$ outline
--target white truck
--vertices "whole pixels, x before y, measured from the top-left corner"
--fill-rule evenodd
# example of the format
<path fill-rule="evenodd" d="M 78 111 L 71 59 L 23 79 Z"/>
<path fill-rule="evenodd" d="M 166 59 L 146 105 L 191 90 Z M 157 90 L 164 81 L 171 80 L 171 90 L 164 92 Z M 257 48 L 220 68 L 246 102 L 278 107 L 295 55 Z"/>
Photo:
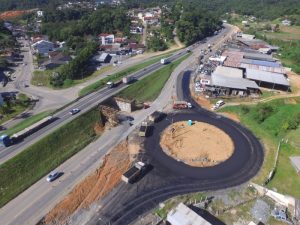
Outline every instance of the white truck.
<path fill-rule="evenodd" d="M 164 65 L 169 63 L 169 60 L 167 58 L 163 58 L 162 60 L 161 58 L 161 64 L 163 64 Z"/>
<path fill-rule="evenodd" d="M 127 76 L 122 78 L 122 81 L 124 84 L 128 84 L 134 81 L 135 79 L 135 77 L 131 76 Z"/>

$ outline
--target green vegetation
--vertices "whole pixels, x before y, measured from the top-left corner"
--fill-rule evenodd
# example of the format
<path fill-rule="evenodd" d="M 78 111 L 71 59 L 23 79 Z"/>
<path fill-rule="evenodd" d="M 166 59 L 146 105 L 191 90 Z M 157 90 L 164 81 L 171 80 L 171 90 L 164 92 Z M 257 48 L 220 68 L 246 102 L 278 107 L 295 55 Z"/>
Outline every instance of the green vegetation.
<path fill-rule="evenodd" d="M 139 102 L 152 101 L 157 98 L 157 97 L 160 93 L 166 82 L 169 78 L 171 74 L 178 65 L 183 61 L 191 55 L 189 54 L 165 66 L 139 81 L 131 85 L 119 93 L 118 96 L 123 98 L 130 99 L 134 99 L 138 101 Z"/>
<path fill-rule="evenodd" d="M 19 94 L 17 97 L 17 99 L 5 99 L 4 105 L 0 106 L 0 124 L 1 124 L 11 119 L 20 114 L 29 107 L 30 103 L 30 99 L 24 94 Z"/>
<path fill-rule="evenodd" d="M 299 132 L 300 116 L 300 98 L 288 98 L 286 99 L 274 100 L 269 103 L 259 104 L 255 106 L 248 106 L 244 105 L 238 106 L 228 106 L 220 111 L 223 111 L 235 113 L 239 116 L 242 124 L 243 124 L 253 131 L 256 136 L 261 139 L 264 144 L 265 150 L 265 159 L 263 167 L 260 173 L 254 180 L 260 184 L 263 184 L 274 165 L 276 151 L 279 141 L 283 138 L 291 138 L 291 141 L 282 144 L 279 155 L 278 166 L 274 177 L 268 185 L 269 188 L 276 188 L 279 192 L 291 195 L 300 198 L 300 179 L 290 162 L 289 157 L 291 156 L 300 155 L 300 151 L 294 146 L 295 140 L 298 140 L 294 133 Z"/>
<path fill-rule="evenodd" d="M 93 129 L 95 123 L 99 121 L 99 111 L 95 108 L 80 116 L 69 123 L 63 126 L 31 146 L 13 158 L 0 165 L 0 208 L 19 194 L 59 165 L 81 150 L 97 137 Z"/>
<path fill-rule="evenodd" d="M 133 66 L 116 73 L 98 81 L 92 84 L 87 86 L 80 90 L 79 95 L 80 96 L 82 96 L 95 91 L 99 90 L 105 86 L 108 81 L 112 81 L 114 82 L 120 80 L 121 78 L 136 72 L 159 61 L 163 58 L 168 57 L 172 54 L 170 53 L 157 57 L 156 57 L 145 62 Z"/>
<path fill-rule="evenodd" d="M 38 86 L 47 86 L 51 87 L 50 82 L 50 77 L 54 71 L 52 70 L 50 70 L 40 71 L 37 70 L 33 72 L 33 77 L 31 81 L 32 84 Z"/>
<path fill-rule="evenodd" d="M 40 113 L 29 117 L 16 125 L 8 129 L 3 132 L 0 133 L 0 137 L 3 134 L 11 135 L 20 131 L 33 124 L 50 115 L 51 113 L 51 111 L 46 111 L 41 113 Z"/>

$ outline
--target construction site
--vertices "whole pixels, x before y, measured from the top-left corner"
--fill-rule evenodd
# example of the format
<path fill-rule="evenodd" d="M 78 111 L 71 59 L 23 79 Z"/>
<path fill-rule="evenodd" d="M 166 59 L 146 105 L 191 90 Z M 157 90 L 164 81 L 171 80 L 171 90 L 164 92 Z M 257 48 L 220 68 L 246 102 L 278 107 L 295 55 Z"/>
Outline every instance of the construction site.
<path fill-rule="evenodd" d="M 231 139 L 225 132 L 214 126 L 206 123 L 200 122 L 196 122 L 183 121 L 174 123 L 168 127 L 164 130 L 161 137 L 160 144 L 164 152 L 169 156 L 175 159 L 183 162 L 191 166 L 200 167 L 207 167 L 214 166 L 228 159 L 232 155 L 234 151 L 234 147 L 233 143 Z M 218 136 L 218 139 L 214 138 Z"/>

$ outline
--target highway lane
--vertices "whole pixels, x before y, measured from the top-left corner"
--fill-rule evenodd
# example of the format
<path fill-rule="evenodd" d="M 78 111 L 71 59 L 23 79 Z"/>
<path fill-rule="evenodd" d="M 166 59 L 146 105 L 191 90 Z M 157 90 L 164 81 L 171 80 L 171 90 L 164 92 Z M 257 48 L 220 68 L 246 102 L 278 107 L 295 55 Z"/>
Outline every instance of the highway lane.
<path fill-rule="evenodd" d="M 0 165 L 28 147 L 34 143 L 47 135 L 52 132 L 59 127 L 69 122 L 83 113 L 86 112 L 101 102 L 116 94 L 120 91 L 126 88 L 128 85 L 123 83 L 112 89 L 106 87 L 96 92 L 90 94 L 80 99 L 67 107 L 61 111 L 53 115 L 55 119 L 55 121 L 31 135 L 27 137 L 21 142 L 6 148 L 0 146 Z M 164 66 L 159 62 L 147 67 L 131 75 L 139 79 L 151 74 Z M 186 50 L 180 50 L 168 58 L 172 62 L 178 59 L 186 54 Z M 76 115 L 70 115 L 69 112 L 73 108 L 78 108 L 82 111 Z"/>
<path fill-rule="evenodd" d="M 194 109 L 169 114 L 166 119 L 158 123 L 154 124 L 154 130 L 153 135 L 145 139 L 145 154 L 141 157 L 155 167 L 137 183 L 130 185 L 121 184 L 116 192 L 103 202 L 101 208 L 88 224 L 92 225 L 97 224 L 127 225 L 136 220 L 163 201 L 171 197 L 182 194 L 201 191 L 214 190 L 236 186 L 246 182 L 256 175 L 260 168 L 263 162 L 264 154 L 262 146 L 256 137 L 248 130 L 239 124 L 225 117 L 220 116 L 195 105 Z M 190 120 L 209 123 L 223 130 L 230 136 L 234 143 L 235 150 L 232 156 L 224 162 L 214 167 L 203 168 L 191 167 L 166 155 L 158 144 L 160 140 L 160 133 L 172 122 Z M 189 93 L 189 87 L 190 73 L 188 70 L 184 75 L 180 76 L 180 82 L 178 82 L 178 89 L 182 89 L 183 96 L 183 100 L 189 101 L 193 101 Z"/>
<path fill-rule="evenodd" d="M 126 138 L 147 116 L 157 110 L 161 110 L 170 103 L 173 93 L 176 93 L 176 83 L 177 77 L 182 71 L 191 66 L 193 60 L 199 53 L 201 48 L 205 48 L 203 44 L 194 50 L 195 53 L 177 67 L 163 89 L 159 97 L 152 103 L 150 108 L 136 112 L 134 115 L 134 122 L 133 126 L 128 127 L 128 123 L 125 122 L 121 125 L 111 130 L 106 132 L 96 141 L 92 143 L 84 149 L 58 167 L 57 169 L 66 173 L 60 178 L 51 184 L 47 183 L 45 177 L 33 185 L 10 202 L 0 209 L 0 213 L 1 223 L 6 224 L 34 224 L 38 221 L 76 185 L 82 179 L 99 167 L 101 161 L 101 157 L 120 142 Z M 96 93 L 88 97 L 90 98 L 98 98 Z M 109 92 L 115 89 L 105 89 Z M 69 113 L 67 109 L 65 113 Z M 220 38 L 220 36 L 215 38 Z"/>

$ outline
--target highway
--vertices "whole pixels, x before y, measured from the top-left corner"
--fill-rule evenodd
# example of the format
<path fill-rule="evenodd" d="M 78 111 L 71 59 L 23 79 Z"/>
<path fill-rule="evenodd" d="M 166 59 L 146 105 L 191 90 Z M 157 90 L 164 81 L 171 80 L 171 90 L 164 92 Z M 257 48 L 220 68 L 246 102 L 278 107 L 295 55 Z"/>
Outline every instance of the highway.
<path fill-rule="evenodd" d="M 50 184 L 46 181 L 46 177 L 44 177 L 14 199 L 0 209 L 1 224 L 35 224 L 52 208 L 81 180 L 101 165 L 101 158 L 115 146 L 123 140 L 149 115 L 157 110 L 161 110 L 170 103 L 172 97 L 176 92 L 176 87 L 177 77 L 187 68 L 192 66 L 197 55 L 199 55 L 201 49 L 206 48 L 208 43 L 216 43 L 217 41 L 221 43 L 233 33 L 233 28 L 229 27 L 219 35 L 208 39 L 207 43 L 195 46 L 192 56 L 182 62 L 174 71 L 162 91 L 159 97 L 152 103 L 150 108 L 136 112 L 134 116 L 134 122 L 133 126 L 129 126 L 128 121 L 124 121 L 121 125 L 104 133 L 101 137 L 58 167 L 57 171 L 63 171 L 64 175 L 54 182 Z M 27 146 L 33 143 L 54 130 L 78 116 L 78 115 L 73 116 L 69 115 L 69 110 L 76 107 L 82 109 L 82 114 L 99 103 L 126 87 L 127 86 L 123 84 L 113 89 L 104 88 L 101 90 L 84 97 L 55 115 L 59 119 L 36 133 L 28 137 L 24 142 L 19 145 L 13 146 L 10 148 L 14 155 L 21 151 Z M 133 76 L 138 77 L 146 76 L 164 65 L 157 63 L 133 75 Z M 185 49 L 172 55 L 172 61 L 185 54 Z M 3 157 L 2 162 L 13 156 L 9 153 Z M 226 34 L 226 38 L 222 36 Z"/>
<path fill-rule="evenodd" d="M 248 181 L 257 174 L 263 162 L 264 154 L 263 148 L 259 141 L 251 132 L 234 121 L 206 110 L 197 105 L 190 96 L 189 91 L 190 71 L 186 71 L 179 79 L 177 90 L 179 99 L 193 102 L 194 108 L 190 110 L 184 110 L 171 113 L 163 120 L 158 123 L 154 124 L 153 134 L 145 140 L 145 153 L 140 157 L 152 165 L 154 168 L 139 181 L 133 184 L 125 184 L 123 181 L 114 192 L 98 204 L 102 206 L 89 222 L 88 225 L 127 225 L 137 220 L 141 220 L 142 216 L 151 210 L 158 206 L 158 204 L 174 196 L 184 194 L 195 192 L 221 189 L 231 187 L 242 184 Z M 173 122 L 188 120 L 197 121 L 208 123 L 217 127 L 227 133 L 231 138 L 234 144 L 235 150 L 232 156 L 224 162 L 215 166 L 203 168 L 189 166 L 166 155 L 159 145 L 161 132 Z"/>
<path fill-rule="evenodd" d="M 52 123 L 29 136 L 19 143 L 6 148 L 4 147 L 0 147 L 0 164 L 1 164 L 13 157 L 31 145 L 63 125 L 69 122 L 80 115 L 87 111 L 96 106 L 101 102 L 116 94 L 120 91 L 126 88 L 128 85 L 123 83 L 112 89 L 106 87 L 96 92 L 90 94 L 80 99 L 62 110 L 58 112 L 53 115 L 56 120 Z M 138 79 L 140 79 L 165 66 L 158 62 L 147 67 L 139 71 L 132 75 Z M 169 57 L 170 61 L 174 61 L 178 59 L 186 54 L 186 50 L 180 50 Z M 69 111 L 74 108 L 78 108 L 81 109 L 81 112 L 73 116 L 69 114 Z"/>

